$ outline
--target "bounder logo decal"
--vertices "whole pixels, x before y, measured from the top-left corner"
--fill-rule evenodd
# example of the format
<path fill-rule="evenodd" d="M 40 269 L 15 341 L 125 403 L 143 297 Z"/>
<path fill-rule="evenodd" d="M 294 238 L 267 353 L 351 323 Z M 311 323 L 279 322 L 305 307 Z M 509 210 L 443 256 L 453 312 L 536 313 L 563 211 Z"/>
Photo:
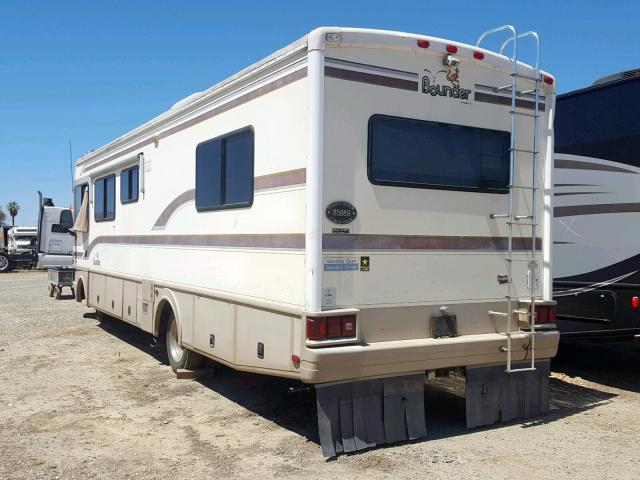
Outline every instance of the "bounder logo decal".
<path fill-rule="evenodd" d="M 472 90 L 459 87 L 461 86 L 459 81 L 460 73 L 458 67 L 454 69 L 447 69 L 439 70 L 434 74 L 429 70 L 425 69 L 425 73 L 422 79 L 422 92 L 434 96 L 443 96 L 467 101 Z"/>

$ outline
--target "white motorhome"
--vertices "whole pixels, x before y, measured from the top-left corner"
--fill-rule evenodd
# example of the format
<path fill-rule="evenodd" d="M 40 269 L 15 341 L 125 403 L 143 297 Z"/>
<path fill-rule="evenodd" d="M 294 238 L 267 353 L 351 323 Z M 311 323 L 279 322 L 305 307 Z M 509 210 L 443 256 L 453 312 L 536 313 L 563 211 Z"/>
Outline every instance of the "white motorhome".
<path fill-rule="evenodd" d="M 168 358 L 173 369 L 195 367 L 204 356 L 237 369 L 294 379 L 316 386 L 321 444 L 327 456 L 426 435 L 423 390 L 426 373 L 463 367 L 467 378 L 467 424 L 473 426 L 544 412 L 548 406 L 548 360 L 557 353 L 558 335 L 552 324 L 534 325 L 552 319 L 550 238 L 552 123 L 555 93 L 553 77 L 510 56 L 465 44 L 415 34 L 351 28 L 321 28 L 204 92 L 189 96 L 162 115 L 79 159 L 74 173 L 77 187 L 76 297 L 88 305 L 166 339 Z M 537 39 L 530 31 L 520 36 L 507 25 L 487 33 L 506 32 L 510 42 Z"/>

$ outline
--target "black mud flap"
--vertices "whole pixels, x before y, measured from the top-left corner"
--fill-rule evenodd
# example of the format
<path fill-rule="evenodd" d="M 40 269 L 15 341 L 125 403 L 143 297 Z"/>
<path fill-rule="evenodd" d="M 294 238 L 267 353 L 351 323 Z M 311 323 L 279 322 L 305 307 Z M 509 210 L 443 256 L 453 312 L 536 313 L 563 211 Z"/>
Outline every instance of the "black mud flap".
<path fill-rule="evenodd" d="M 544 415 L 549 412 L 549 386 L 550 360 L 535 362 L 536 371 L 506 373 L 504 364 L 492 366 L 472 367 L 466 367 L 466 425 L 470 428 L 519 419 L 529 418 Z M 513 365 L 514 368 L 528 367 L 530 363 Z"/>
<path fill-rule="evenodd" d="M 341 383 L 321 384 L 316 385 L 319 437 L 324 457 L 334 457 L 340 453 L 357 451 L 383 444 L 416 439 L 426 436 L 426 425 L 424 403 L 424 374 Z"/>

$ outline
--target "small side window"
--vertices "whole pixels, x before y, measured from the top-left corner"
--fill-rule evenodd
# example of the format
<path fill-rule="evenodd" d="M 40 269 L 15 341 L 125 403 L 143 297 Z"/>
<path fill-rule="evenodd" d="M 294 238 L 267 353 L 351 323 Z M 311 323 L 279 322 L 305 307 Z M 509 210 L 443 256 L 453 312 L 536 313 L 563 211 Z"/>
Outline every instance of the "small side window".
<path fill-rule="evenodd" d="M 74 206 L 73 217 L 75 221 L 79 213 L 84 197 L 86 194 L 88 185 L 85 183 L 75 186 L 74 197 Z"/>
<path fill-rule="evenodd" d="M 94 217 L 96 222 L 105 221 L 110 221 L 115 219 L 115 176 L 114 174 L 97 179 L 94 184 Z"/>
<path fill-rule="evenodd" d="M 55 224 L 52 224 L 51 228 L 51 232 L 56 233 L 68 233 L 73 226 L 73 215 L 70 209 L 61 210 L 60 214 L 59 223 Z"/>
<path fill-rule="evenodd" d="M 138 165 L 133 167 L 122 170 L 120 177 L 120 199 L 122 204 L 137 202 L 139 194 L 139 169 Z"/>

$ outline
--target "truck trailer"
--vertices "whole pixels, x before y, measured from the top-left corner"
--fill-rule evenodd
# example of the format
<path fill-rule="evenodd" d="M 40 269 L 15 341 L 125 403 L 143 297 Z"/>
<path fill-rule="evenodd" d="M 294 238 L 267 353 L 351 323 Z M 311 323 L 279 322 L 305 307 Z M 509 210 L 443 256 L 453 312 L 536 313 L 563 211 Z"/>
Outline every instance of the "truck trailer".
<path fill-rule="evenodd" d="M 207 90 L 189 96 L 158 117 L 80 158 L 74 166 L 78 215 L 75 255 L 75 299 L 164 339 L 171 368 L 195 368 L 205 357 L 239 370 L 293 379 L 316 388 L 320 445 L 326 456 L 426 436 L 424 385 L 428 373 L 457 368 L 466 374 L 467 426 L 472 427 L 547 412 L 549 361 L 556 353 L 559 336 L 554 324 L 551 276 L 551 227 L 554 77 L 517 59 L 516 44 L 527 40 L 537 45 L 537 34 L 504 26 L 484 33 L 475 46 L 418 34 L 354 28 L 323 27 Z M 508 34 L 499 54 L 480 46 L 492 35 Z"/>

